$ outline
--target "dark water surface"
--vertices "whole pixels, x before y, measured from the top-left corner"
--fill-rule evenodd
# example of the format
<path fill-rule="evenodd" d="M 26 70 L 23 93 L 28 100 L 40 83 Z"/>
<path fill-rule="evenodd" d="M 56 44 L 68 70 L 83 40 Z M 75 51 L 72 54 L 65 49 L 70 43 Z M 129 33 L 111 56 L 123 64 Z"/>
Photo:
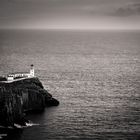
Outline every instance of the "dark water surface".
<path fill-rule="evenodd" d="M 55 31 L 27 31 L 25 30 L 21 31 L 0 31 L 0 74 L 2 75 L 9 72 L 24 71 L 28 71 L 30 64 L 35 64 L 35 72 L 42 82 L 45 88 L 56 98 L 60 101 L 60 105 L 57 107 L 47 108 L 43 113 L 30 115 L 27 117 L 37 125 L 26 128 L 21 132 L 17 132 L 12 134 L 9 139 L 18 140 L 40 140 L 53 139 L 51 140 L 59 139 L 63 140 L 68 139 L 74 139 L 79 140 L 83 139 L 104 140 L 136 140 L 140 139 L 140 32 L 130 31 L 132 32 L 126 31 L 93 32 Z"/>

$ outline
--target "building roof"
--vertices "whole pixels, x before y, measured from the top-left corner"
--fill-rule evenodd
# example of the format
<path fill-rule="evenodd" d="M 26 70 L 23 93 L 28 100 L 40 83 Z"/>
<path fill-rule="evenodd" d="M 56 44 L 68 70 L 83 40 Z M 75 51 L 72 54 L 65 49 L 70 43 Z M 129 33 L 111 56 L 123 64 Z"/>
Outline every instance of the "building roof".
<path fill-rule="evenodd" d="M 19 72 L 15 73 L 10 73 L 6 76 L 15 75 L 18 74 L 16 75 L 25 74 L 31 74 L 28 72 Z"/>
<path fill-rule="evenodd" d="M 11 74 L 26 74 L 30 72 L 15 72 L 13 73 L 8 73 Z"/>

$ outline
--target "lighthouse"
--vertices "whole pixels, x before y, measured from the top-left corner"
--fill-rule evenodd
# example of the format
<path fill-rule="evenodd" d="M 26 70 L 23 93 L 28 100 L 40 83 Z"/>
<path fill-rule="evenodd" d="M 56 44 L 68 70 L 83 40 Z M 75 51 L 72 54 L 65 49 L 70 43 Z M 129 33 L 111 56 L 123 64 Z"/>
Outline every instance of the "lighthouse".
<path fill-rule="evenodd" d="M 33 77 L 34 77 L 35 73 L 34 75 L 34 65 L 32 63 L 30 70 L 30 76 Z"/>

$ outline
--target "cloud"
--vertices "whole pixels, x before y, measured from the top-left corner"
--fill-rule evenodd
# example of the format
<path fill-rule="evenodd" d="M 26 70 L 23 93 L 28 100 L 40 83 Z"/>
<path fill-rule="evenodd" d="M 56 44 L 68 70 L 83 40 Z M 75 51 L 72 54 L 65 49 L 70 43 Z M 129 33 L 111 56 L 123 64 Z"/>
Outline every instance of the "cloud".
<path fill-rule="evenodd" d="M 127 23 L 125 22 L 125 26 L 127 25 L 126 24 L 130 24 L 131 21 L 136 23 L 136 24 L 140 23 L 140 21 L 136 21 L 132 19 L 136 17 L 134 16 L 129 16 L 132 15 L 140 15 L 140 2 L 137 0 L 0 0 L 0 28 L 5 28 L 10 27 L 8 28 L 17 27 L 50 27 L 60 27 L 75 26 L 75 28 L 80 26 L 85 26 L 85 28 L 92 26 L 99 26 L 97 25 L 106 26 L 115 26 L 116 24 L 124 26 L 123 20 L 124 21 L 125 19 L 120 18 L 123 16 L 127 16 Z"/>
<path fill-rule="evenodd" d="M 136 3 L 134 4 L 130 4 L 123 7 L 118 8 L 113 15 L 118 16 L 129 16 L 136 15 L 140 15 L 140 3 Z"/>

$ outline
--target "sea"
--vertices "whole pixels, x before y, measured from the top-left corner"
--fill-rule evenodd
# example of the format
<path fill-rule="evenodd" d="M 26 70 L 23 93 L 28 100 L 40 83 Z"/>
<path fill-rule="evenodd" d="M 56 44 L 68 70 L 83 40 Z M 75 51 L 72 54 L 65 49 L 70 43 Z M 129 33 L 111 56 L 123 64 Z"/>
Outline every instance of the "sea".
<path fill-rule="evenodd" d="M 22 72 L 29 71 L 31 63 L 35 65 L 35 74 L 43 84 L 45 89 L 60 101 L 60 105 L 56 107 L 51 107 L 47 108 L 41 113 L 27 115 L 27 118 L 34 124 L 25 128 L 21 131 L 15 132 L 8 134 L 0 134 L 0 139 L 15 140 L 140 140 L 140 31 L 125 30 L 107 31 L 96 31 L 56 30 L 0 30 L 0 75 L 5 75 L 11 72 Z"/>

